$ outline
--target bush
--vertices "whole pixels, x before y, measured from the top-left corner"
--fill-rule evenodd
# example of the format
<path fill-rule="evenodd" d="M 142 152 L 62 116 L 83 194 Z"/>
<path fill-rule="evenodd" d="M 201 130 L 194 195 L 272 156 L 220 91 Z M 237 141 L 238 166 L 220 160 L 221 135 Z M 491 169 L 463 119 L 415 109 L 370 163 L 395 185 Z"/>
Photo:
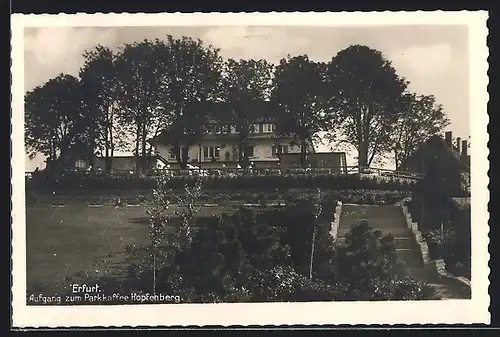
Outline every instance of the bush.
<path fill-rule="evenodd" d="M 471 275 L 470 264 L 470 255 L 462 253 L 462 251 L 466 245 L 462 245 L 453 229 L 436 229 L 434 230 L 423 232 L 423 236 L 427 243 L 429 248 L 429 252 L 431 259 L 442 259 L 445 261 L 446 269 L 451 273 L 457 276 L 463 276 L 470 279 Z"/>
<path fill-rule="evenodd" d="M 344 300 L 385 300 L 390 299 L 399 300 L 434 299 L 433 288 L 422 282 L 409 278 L 400 279 L 396 271 L 397 258 L 393 242 L 394 238 L 390 234 L 382 236 L 380 232 L 373 230 L 368 222 L 364 221 L 354 226 L 346 235 L 346 246 L 339 249 L 337 273 L 341 283 L 346 285 L 347 290 L 345 294 Z"/>
<path fill-rule="evenodd" d="M 292 174 L 275 175 L 241 174 L 236 177 L 230 176 L 213 176 L 201 177 L 205 187 L 210 189 L 214 188 L 231 190 L 253 188 L 313 188 L 385 190 L 411 191 L 413 185 L 405 181 L 394 179 L 380 179 L 358 175 L 343 175 L 297 171 Z M 81 174 L 74 172 L 67 172 L 57 177 L 46 177 L 28 180 L 27 185 L 28 189 L 48 192 L 70 190 L 119 190 L 147 188 L 152 190 L 156 185 L 156 176 L 139 176 L 132 174 L 123 175 Z M 184 189 L 184 185 L 192 185 L 197 177 L 185 174 L 177 174 L 169 179 L 169 189 Z"/>

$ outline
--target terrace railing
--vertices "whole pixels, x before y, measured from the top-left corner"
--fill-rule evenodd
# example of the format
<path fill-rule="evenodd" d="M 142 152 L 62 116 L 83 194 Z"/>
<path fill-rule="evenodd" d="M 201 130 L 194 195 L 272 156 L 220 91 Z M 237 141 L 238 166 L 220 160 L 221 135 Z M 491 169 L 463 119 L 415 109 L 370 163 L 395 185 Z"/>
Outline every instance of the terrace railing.
<path fill-rule="evenodd" d="M 344 166 L 340 167 L 310 168 L 207 168 L 180 169 L 174 168 L 149 170 L 139 174 L 144 177 L 153 177 L 162 174 L 167 174 L 174 177 L 177 176 L 239 176 L 248 175 L 259 176 L 304 175 L 354 175 L 378 177 L 382 179 L 387 178 L 418 180 L 423 178 L 422 174 L 410 172 L 380 168 L 361 168 L 358 166 Z M 125 176 L 136 175 L 133 170 L 115 170 L 108 174 L 101 171 L 68 171 L 64 175 L 79 176 Z"/>

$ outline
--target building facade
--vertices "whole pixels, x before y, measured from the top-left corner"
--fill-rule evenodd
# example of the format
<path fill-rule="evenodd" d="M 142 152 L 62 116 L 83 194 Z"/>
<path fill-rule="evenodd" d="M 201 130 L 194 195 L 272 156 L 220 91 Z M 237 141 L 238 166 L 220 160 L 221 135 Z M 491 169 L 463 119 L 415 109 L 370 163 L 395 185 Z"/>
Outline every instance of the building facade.
<path fill-rule="evenodd" d="M 187 147 L 182 145 L 176 152 L 172 144 L 168 144 L 161 140 L 166 138 L 159 136 L 148 141 L 155 147 L 156 153 L 161 161 L 172 168 L 179 168 L 178 158 L 187 157 L 187 163 L 194 166 L 206 168 L 219 168 L 223 167 L 232 168 L 238 167 L 240 159 L 245 154 L 248 158 L 255 168 L 269 168 L 278 167 L 279 159 L 279 154 L 292 153 L 301 153 L 301 146 L 295 143 L 291 137 L 277 136 L 275 124 L 268 122 L 253 124 L 243 149 L 244 153 L 240 154 L 240 138 L 239 131 L 234 125 L 217 123 L 214 122 L 209 125 L 202 141 L 198 144 Z M 306 153 L 314 153 L 314 147 L 309 142 L 306 146 Z"/>
<path fill-rule="evenodd" d="M 302 167 L 302 161 L 304 160 L 305 167 L 312 168 L 328 168 L 337 173 L 347 173 L 347 167 L 346 152 L 317 152 L 315 153 L 309 153 L 303 158 L 301 153 L 285 153 L 279 154 L 280 167 L 287 168 L 298 168 Z"/>
<path fill-rule="evenodd" d="M 157 162 L 158 160 L 156 156 L 137 157 L 133 155 L 120 155 L 122 156 L 117 156 L 107 159 L 105 157 L 95 156 L 92 163 L 87 159 L 81 159 L 75 160 L 74 167 L 75 171 L 106 171 L 106 167 L 109 165 L 110 171 L 116 173 L 132 173 L 136 171 L 137 163 L 144 170 L 154 170 L 157 166 Z"/>

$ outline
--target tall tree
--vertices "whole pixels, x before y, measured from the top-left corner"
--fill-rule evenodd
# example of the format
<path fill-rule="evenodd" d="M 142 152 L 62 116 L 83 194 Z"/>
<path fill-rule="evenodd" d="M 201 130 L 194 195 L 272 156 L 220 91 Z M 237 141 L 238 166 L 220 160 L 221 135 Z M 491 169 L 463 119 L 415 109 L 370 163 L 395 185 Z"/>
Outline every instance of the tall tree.
<path fill-rule="evenodd" d="M 226 63 L 224 81 L 224 93 L 226 106 L 220 119 L 227 121 L 234 125 L 238 133 L 238 145 L 236 150 L 236 154 L 239 162 L 245 166 L 249 164 L 249 154 L 246 150 L 249 145 L 249 135 L 253 130 L 255 123 L 271 116 L 270 110 L 269 97 L 271 92 L 273 76 L 274 66 L 265 60 L 243 60 L 237 61 L 233 59 L 229 59 Z"/>
<path fill-rule="evenodd" d="M 192 145 L 199 144 L 204 136 L 209 119 L 213 117 L 220 102 L 220 87 L 223 61 L 218 50 L 210 46 L 205 46 L 202 41 L 184 37 L 178 39 L 168 36 L 159 49 L 158 57 L 163 61 L 158 64 L 159 70 L 162 75 L 162 83 L 161 102 L 169 127 L 163 134 L 163 138 L 175 153 L 178 162 L 182 168 L 186 168 L 188 159 L 187 149 Z M 181 152 L 181 148 L 187 150 Z"/>
<path fill-rule="evenodd" d="M 117 112 L 118 98 L 117 94 L 118 86 L 117 73 L 114 65 L 115 57 L 113 51 L 108 48 L 98 44 L 93 50 L 89 50 L 84 53 L 85 62 L 81 69 L 79 75 L 81 80 L 87 116 L 92 120 L 94 126 L 93 131 L 95 139 L 96 147 L 104 157 L 106 162 L 106 173 L 111 170 L 115 148 L 120 145 L 119 128 L 117 121 Z"/>
<path fill-rule="evenodd" d="M 293 137 L 295 141 L 299 143 L 301 148 L 301 160 L 302 166 L 304 166 L 308 147 L 313 146 L 318 137 L 318 132 L 323 130 L 324 126 L 324 102 L 325 86 L 324 82 L 326 66 L 322 63 L 316 63 L 310 60 L 307 55 L 303 55 L 281 60 L 279 65 L 276 70 L 274 90 L 272 94 L 273 102 L 277 104 L 280 108 L 280 112 L 277 116 L 277 133 L 283 135 L 288 135 Z"/>
<path fill-rule="evenodd" d="M 403 106 L 394 133 L 394 144 L 399 144 L 395 154 L 396 168 L 410 156 L 426 141 L 433 136 L 442 132 L 450 123 L 441 105 L 436 104 L 435 97 L 431 95 L 417 95 L 413 93 L 406 93 L 403 98 Z"/>
<path fill-rule="evenodd" d="M 83 116 L 83 98 L 80 84 L 77 78 L 70 75 L 62 74 L 28 92 L 25 97 L 25 140 L 27 152 L 32 157 L 38 153 L 42 154 L 47 157 L 47 169 L 65 169 L 70 160 L 76 157 L 88 157 L 93 150 L 90 135 L 91 126 L 88 119 Z"/>
<path fill-rule="evenodd" d="M 369 167 L 376 156 L 390 150 L 394 147 L 392 143 L 393 127 L 398 120 L 401 109 L 401 98 L 407 87 L 407 83 L 404 78 L 399 77 L 390 61 L 384 58 L 381 52 L 362 45 L 353 45 L 339 52 L 328 64 L 329 107 L 328 116 L 330 127 L 329 138 L 333 141 L 339 140 L 355 147 L 358 151 L 358 166 L 363 167 Z"/>
<path fill-rule="evenodd" d="M 141 158 L 149 154 L 147 141 L 164 123 L 163 119 L 164 111 L 160 103 L 160 98 L 165 87 L 160 65 L 168 60 L 159 59 L 164 44 L 158 40 L 154 41 L 146 40 L 125 45 L 118 54 L 115 61 L 116 72 L 119 83 L 118 91 L 119 115 L 120 122 L 130 127 L 135 140 L 134 152 L 137 159 L 136 164 L 136 173 L 143 169 Z"/>

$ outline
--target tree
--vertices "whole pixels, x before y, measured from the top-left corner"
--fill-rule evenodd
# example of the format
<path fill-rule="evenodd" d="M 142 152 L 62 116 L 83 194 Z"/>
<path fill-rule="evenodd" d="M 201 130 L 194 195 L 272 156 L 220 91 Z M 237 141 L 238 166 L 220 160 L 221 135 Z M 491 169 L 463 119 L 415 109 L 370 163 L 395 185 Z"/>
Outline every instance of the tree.
<path fill-rule="evenodd" d="M 418 95 L 411 93 L 406 93 L 403 98 L 403 108 L 400 113 L 398 121 L 396 125 L 393 144 L 398 144 L 396 168 L 410 156 L 425 142 L 433 136 L 441 133 L 450 122 L 445 113 L 441 105 L 436 104 L 434 96 Z"/>
<path fill-rule="evenodd" d="M 117 74 L 114 63 L 116 58 L 112 50 L 99 44 L 93 50 L 86 51 L 84 54 L 85 62 L 81 69 L 79 74 L 81 81 L 84 94 L 84 99 L 86 106 L 86 113 L 93 124 L 93 130 L 96 149 L 103 154 L 106 162 L 105 169 L 108 173 L 111 169 L 115 148 L 121 144 L 120 141 L 119 126 L 117 122 L 118 88 Z"/>
<path fill-rule="evenodd" d="M 31 157 L 39 153 L 47 156 L 47 169 L 65 169 L 70 160 L 80 156 L 86 158 L 93 152 L 92 143 L 90 135 L 91 125 L 88 119 L 82 115 L 83 108 L 82 93 L 78 79 L 70 75 L 62 74 L 28 92 L 25 97 L 25 140 L 28 153 Z"/>
<path fill-rule="evenodd" d="M 301 158 L 302 166 L 305 166 L 306 155 L 308 146 L 313 146 L 315 140 L 317 140 L 318 132 L 323 130 L 324 113 L 324 85 L 325 65 L 321 63 L 316 63 L 312 61 L 305 55 L 281 60 L 276 70 L 274 89 L 272 95 L 272 100 L 279 108 L 279 112 L 277 115 L 277 133 L 280 135 L 287 135 L 291 136 L 300 143 L 301 149 Z"/>
<path fill-rule="evenodd" d="M 131 130 L 135 140 L 134 152 L 137 159 L 136 166 L 136 171 L 138 174 L 143 162 L 139 159 L 151 153 L 151 149 L 147 144 L 148 138 L 156 134 L 166 123 L 164 119 L 165 112 L 160 102 L 160 98 L 166 88 L 165 78 L 161 65 L 168 61 L 160 58 L 163 54 L 164 44 L 158 40 L 154 41 L 146 40 L 125 45 L 118 54 L 115 61 L 116 73 L 119 81 L 118 96 L 120 122 L 128 126 Z"/>
<path fill-rule="evenodd" d="M 172 145 L 172 150 L 176 152 L 177 161 L 183 169 L 187 166 L 188 157 L 186 152 L 180 153 L 179 148 L 187 149 L 192 145 L 200 143 L 206 131 L 206 126 L 212 116 L 216 114 L 216 109 L 219 105 L 220 89 L 223 62 L 218 50 L 210 46 L 204 46 L 201 40 L 196 40 L 186 37 L 175 39 L 171 36 L 167 36 L 166 42 L 159 51 L 160 58 L 165 61 L 159 65 L 159 69 L 163 76 L 165 88 L 162 92 L 161 102 L 170 125 L 162 137 L 167 143 Z"/>
<path fill-rule="evenodd" d="M 369 167 L 376 156 L 392 149 L 392 137 L 394 124 L 399 120 L 401 108 L 401 98 L 407 87 L 405 79 L 398 76 L 390 61 L 384 58 L 381 52 L 362 45 L 353 45 L 339 52 L 328 64 L 328 77 L 327 82 L 329 89 L 329 103 L 328 118 L 330 126 L 328 135 L 331 141 L 340 141 L 354 146 L 358 151 L 358 166 L 363 167 Z"/>
<path fill-rule="evenodd" d="M 223 114 L 220 116 L 223 120 L 232 122 L 238 132 L 238 145 L 236 153 L 240 164 L 248 165 L 249 161 L 249 154 L 246 150 L 249 145 L 249 135 L 253 131 L 254 124 L 265 119 L 270 117 L 270 105 L 268 101 L 272 84 L 273 74 L 273 65 L 264 60 L 243 60 L 237 61 L 233 59 L 229 59 L 226 63 L 226 68 L 224 82 L 225 99 L 227 104 Z"/>

